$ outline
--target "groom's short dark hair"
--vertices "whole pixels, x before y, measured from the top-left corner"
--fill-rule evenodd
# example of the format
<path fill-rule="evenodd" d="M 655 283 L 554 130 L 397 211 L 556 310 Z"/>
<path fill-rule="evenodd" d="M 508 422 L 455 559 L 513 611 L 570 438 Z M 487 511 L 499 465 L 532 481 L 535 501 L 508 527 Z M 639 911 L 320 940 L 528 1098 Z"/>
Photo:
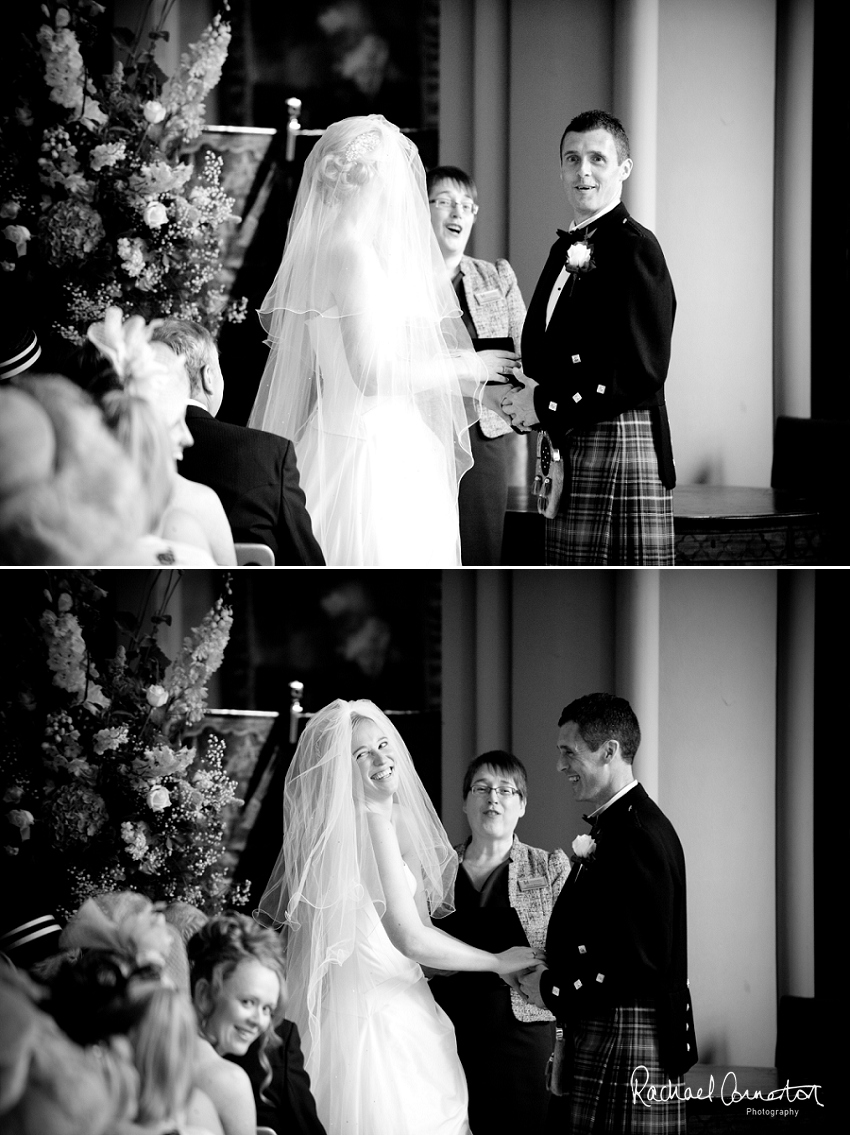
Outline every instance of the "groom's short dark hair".
<path fill-rule="evenodd" d="M 623 758 L 628 763 L 632 763 L 641 739 L 639 723 L 628 701 L 609 693 L 600 692 L 584 696 L 570 703 L 563 709 L 558 723 L 560 727 L 570 721 L 575 722 L 580 736 L 592 751 L 596 751 L 606 740 L 613 739 L 619 741 Z"/>
<path fill-rule="evenodd" d="M 592 110 L 583 112 L 576 116 L 569 122 L 562 135 L 559 147 L 559 159 L 562 152 L 564 139 L 569 132 L 583 133 L 599 129 L 607 130 L 612 136 L 615 144 L 618 159 L 620 163 L 630 157 L 630 146 L 628 136 L 621 122 L 614 116 L 603 110 Z"/>

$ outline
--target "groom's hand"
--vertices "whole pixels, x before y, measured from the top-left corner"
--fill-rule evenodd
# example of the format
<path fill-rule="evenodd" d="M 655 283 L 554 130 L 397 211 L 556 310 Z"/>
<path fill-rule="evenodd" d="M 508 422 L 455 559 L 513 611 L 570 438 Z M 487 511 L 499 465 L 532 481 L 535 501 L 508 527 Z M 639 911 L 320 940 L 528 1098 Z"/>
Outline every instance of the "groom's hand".
<path fill-rule="evenodd" d="M 522 389 L 512 389 L 505 393 L 501 400 L 501 408 L 504 415 L 508 417 L 514 429 L 520 432 L 527 432 L 540 423 L 534 407 L 533 394 L 538 383 L 526 375 L 517 367 L 513 373 L 516 379 L 523 384 Z"/>

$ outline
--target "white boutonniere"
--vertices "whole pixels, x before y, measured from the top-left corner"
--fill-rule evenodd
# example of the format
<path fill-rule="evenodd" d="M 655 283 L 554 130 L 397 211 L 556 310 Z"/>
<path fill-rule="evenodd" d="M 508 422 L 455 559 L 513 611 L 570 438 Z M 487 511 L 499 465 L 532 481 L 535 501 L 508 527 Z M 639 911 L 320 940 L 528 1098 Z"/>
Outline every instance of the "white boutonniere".
<path fill-rule="evenodd" d="M 581 834 L 576 837 L 572 844 L 572 853 L 570 860 L 572 877 L 576 880 L 583 867 L 589 866 L 594 860 L 596 848 L 596 841 L 588 834 Z"/>
<path fill-rule="evenodd" d="M 593 256 L 593 246 L 590 242 L 590 238 L 594 235 L 595 229 L 587 232 L 582 240 L 574 242 L 567 248 L 565 260 L 565 267 L 570 275 L 570 292 L 571 294 L 577 276 L 593 270 L 596 266 Z"/>
<path fill-rule="evenodd" d="M 577 861 L 591 859 L 594 855 L 596 848 L 596 842 L 589 834 L 581 834 L 576 837 L 572 843 L 573 859 Z"/>

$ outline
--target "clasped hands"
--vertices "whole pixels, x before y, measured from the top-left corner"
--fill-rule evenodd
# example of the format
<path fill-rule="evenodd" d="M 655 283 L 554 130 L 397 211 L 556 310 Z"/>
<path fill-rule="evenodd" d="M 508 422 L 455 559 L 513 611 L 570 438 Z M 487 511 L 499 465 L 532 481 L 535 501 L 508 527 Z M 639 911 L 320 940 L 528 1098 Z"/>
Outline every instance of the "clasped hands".
<path fill-rule="evenodd" d="M 533 404 L 533 392 L 538 384 L 521 370 L 519 357 L 509 352 L 488 350 L 479 353 L 478 357 L 488 368 L 488 378 L 483 397 L 484 404 L 508 421 L 516 432 L 526 433 L 540 423 Z"/>
<path fill-rule="evenodd" d="M 547 968 L 543 959 L 539 957 L 535 965 L 523 970 L 507 975 L 502 975 L 505 982 L 526 1001 L 541 1009 L 545 1008 L 540 993 L 540 979 L 542 974 Z"/>

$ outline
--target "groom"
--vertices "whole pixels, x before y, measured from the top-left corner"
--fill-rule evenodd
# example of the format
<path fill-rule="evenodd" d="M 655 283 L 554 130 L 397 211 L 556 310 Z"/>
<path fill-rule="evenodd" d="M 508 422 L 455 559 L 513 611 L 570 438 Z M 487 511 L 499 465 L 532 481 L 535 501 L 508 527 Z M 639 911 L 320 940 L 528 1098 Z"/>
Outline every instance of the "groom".
<path fill-rule="evenodd" d="M 578 114 L 566 127 L 560 146 L 561 180 L 575 219 L 569 232 L 559 232 L 529 306 L 522 337 L 522 370 L 514 373 L 525 386 L 502 400 L 502 407 L 520 433 L 535 428 L 546 430 L 561 458 L 551 472 L 563 471 L 563 490 L 546 511 L 546 564 L 617 564 L 662 566 L 674 564 L 672 493 L 675 476 L 664 392 L 675 309 L 674 287 L 655 235 L 633 220 L 619 198 L 632 169 L 628 138 L 619 120 L 601 110 Z"/>
<path fill-rule="evenodd" d="M 563 1049 L 556 1052 L 550 1103 L 550 1130 L 578 1135 L 601 1131 L 685 1133 L 685 1101 L 649 1102 L 649 1084 L 657 1090 L 679 1079 L 698 1060 L 687 975 L 685 866 L 682 848 L 673 826 L 634 777 L 632 763 L 640 741 L 639 724 L 628 702 L 609 693 L 595 693 L 575 700 L 565 707 L 559 721 L 558 768 L 566 777 L 574 798 L 588 807 L 589 835 L 579 836 L 573 844 L 572 869 L 551 915 L 546 944 L 546 963 L 521 977 L 521 991 L 529 1001 L 554 1013 L 563 1036 Z"/>

